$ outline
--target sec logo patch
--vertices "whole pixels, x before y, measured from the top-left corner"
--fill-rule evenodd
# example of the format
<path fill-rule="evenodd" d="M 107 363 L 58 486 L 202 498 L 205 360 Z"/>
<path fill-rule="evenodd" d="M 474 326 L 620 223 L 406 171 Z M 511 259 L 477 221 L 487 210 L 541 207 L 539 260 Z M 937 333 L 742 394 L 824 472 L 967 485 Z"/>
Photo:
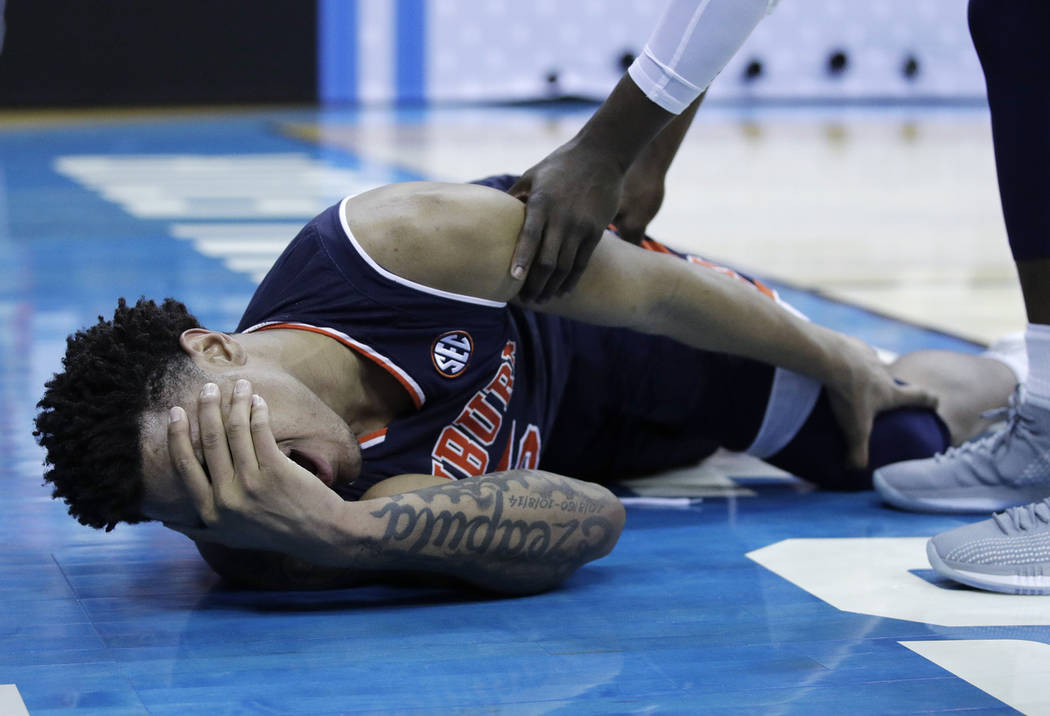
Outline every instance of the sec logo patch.
<path fill-rule="evenodd" d="M 462 374 L 469 362 L 473 351 L 473 342 L 471 337 L 466 331 L 448 331 L 437 337 L 432 346 L 432 358 L 435 368 L 444 376 L 450 378 L 457 377 Z"/>

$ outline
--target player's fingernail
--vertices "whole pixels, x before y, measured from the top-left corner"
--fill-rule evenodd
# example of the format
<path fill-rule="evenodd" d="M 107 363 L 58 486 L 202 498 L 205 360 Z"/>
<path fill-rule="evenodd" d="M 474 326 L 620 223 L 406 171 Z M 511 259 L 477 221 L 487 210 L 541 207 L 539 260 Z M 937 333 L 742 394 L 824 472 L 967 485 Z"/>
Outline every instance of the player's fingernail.
<path fill-rule="evenodd" d="M 212 383 L 206 383 L 203 387 L 201 394 L 202 397 L 209 398 L 218 396 L 219 392 L 217 384 Z"/>
<path fill-rule="evenodd" d="M 182 418 L 182 412 L 180 408 L 176 407 L 169 408 L 169 423 L 174 423 L 179 422 Z"/>
<path fill-rule="evenodd" d="M 521 280 L 525 275 L 525 270 L 523 266 L 517 265 L 512 268 L 511 274 L 514 279 Z"/>
<path fill-rule="evenodd" d="M 234 390 L 235 394 L 241 395 L 245 394 L 249 391 L 250 385 L 248 381 L 244 379 L 240 379 L 236 381 Z"/>
<path fill-rule="evenodd" d="M 265 405 L 265 402 L 261 396 L 257 394 L 253 394 L 251 399 L 252 407 L 260 407 Z"/>

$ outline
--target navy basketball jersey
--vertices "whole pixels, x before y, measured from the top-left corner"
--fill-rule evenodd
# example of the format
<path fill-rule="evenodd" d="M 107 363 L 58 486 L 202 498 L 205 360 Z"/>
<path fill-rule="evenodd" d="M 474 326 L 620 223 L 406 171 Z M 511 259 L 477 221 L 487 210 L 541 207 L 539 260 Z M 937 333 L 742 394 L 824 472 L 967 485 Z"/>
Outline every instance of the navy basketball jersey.
<path fill-rule="evenodd" d="M 362 448 L 363 472 L 350 488 L 340 493 L 353 500 L 375 483 L 393 475 L 412 473 L 433 474 L 455 479 L 506 469 L 536 467 L 555 418 L 567 373 L 566 320 L 530 312 L 504 303 L 451 293 L 417 284 L 386 271 L 367 255 L 343 219 L 344 199 L 305 226 L 278 259 L 256 291 L 238 326 L 239 333 L 287 327 L 326 334 L 381 366 L 402 385 L 417 409 L 374 434 L 358 436 Z"/>

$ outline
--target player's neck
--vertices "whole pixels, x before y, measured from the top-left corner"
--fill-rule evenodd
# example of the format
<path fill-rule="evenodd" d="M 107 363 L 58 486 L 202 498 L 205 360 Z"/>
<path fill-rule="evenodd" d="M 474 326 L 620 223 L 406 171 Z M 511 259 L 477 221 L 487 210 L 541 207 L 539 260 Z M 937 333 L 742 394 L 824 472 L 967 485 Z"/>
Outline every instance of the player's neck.
<path fill-rule="evenodd" d="M 397 415 L 411 408 L 411 402 L 405 390 L 390 376 L 378 366 L 328 336 L 307 331 L 293 330 L 275 330 L 250 334 L 267 341 L 266 352 L 286 371 L 300 381 L 347 422 L 356 435 L 365 434 L 387 426 Z"/>

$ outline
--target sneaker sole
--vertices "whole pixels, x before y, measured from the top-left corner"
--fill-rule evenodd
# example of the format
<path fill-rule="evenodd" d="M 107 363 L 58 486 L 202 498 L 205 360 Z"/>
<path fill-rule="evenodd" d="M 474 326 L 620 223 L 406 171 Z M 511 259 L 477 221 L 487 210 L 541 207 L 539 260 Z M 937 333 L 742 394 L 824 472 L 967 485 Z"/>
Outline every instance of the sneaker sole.
<path fill-rule="evenodd" d="M 886 503 L 899 509 L 916 512 L 947 514 L 976 514 L 985 515 L 1031 501 L 1027 496 L 1014 496 L 1008 501 L 987 496 L 945 497 L 929 498 L 915 497 L 904 494 L 884 480 L 877 470 L 873 476 L 873 486 Z"/>
<path fill-rule="evenodd" d="M 996 592 L 1023 595 L 1050 595 L 1050 575 L 1027 575 L 991 574 L 953 568 L 946 564 L 937 552 L 932 539 L 927 542 L 926 550 L 930 564 L 939 574 L 962 584 L 984 590 Z"/>

